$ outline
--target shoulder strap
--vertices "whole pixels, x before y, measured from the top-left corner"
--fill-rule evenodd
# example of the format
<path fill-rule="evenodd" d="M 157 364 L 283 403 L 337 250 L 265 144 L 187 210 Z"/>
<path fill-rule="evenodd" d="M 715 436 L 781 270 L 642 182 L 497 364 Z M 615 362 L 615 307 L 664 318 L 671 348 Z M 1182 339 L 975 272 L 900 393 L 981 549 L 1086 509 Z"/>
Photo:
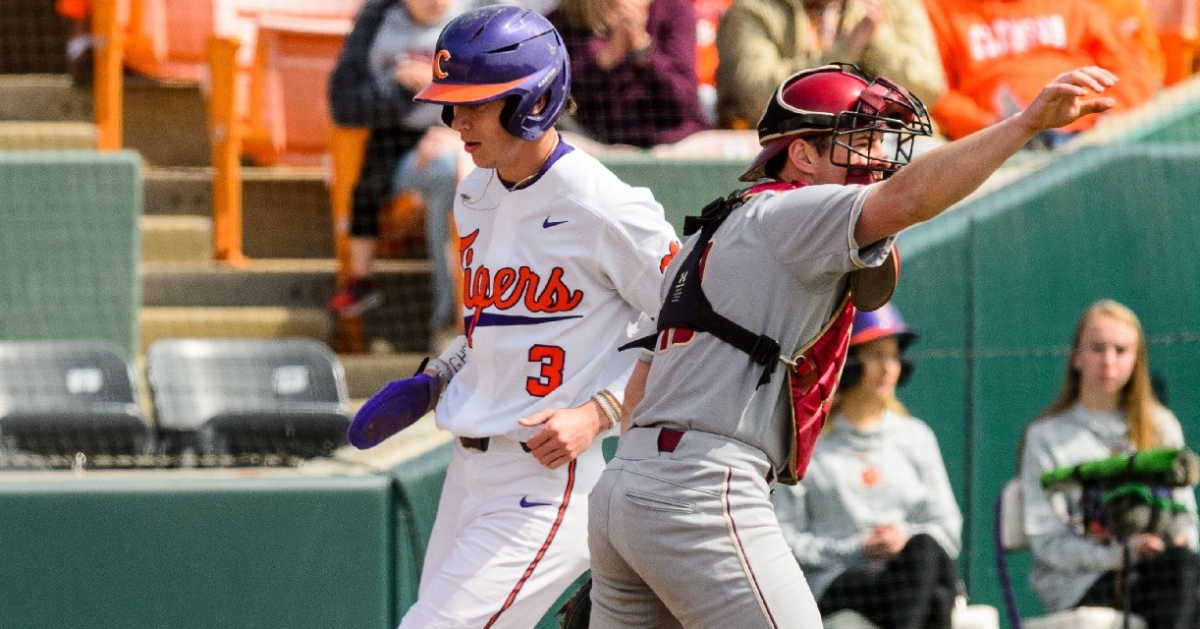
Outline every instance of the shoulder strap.
<path fill-rule="evenodd" d="M 744 352 L 757 364 L 765 367 L 757 386 L 769 382 L 781 356 L 781 346 L 776 340 L 763 334 L 756 334 L 715 311 L 703 291 L 700 280 L 700 261 L 707 252 L 712 236 L 734 210 L 743 204 L 750 189 L 736 190 L 726 197 L 716 199 L 705 206 L 699 215 L 686 217 L 684 225 L 684 235 L 701 232 L 688 255 L 677 271 L 656 322 L 657 333 L 622 346 L 622 350 L 632 347 L 653 348 L 658 334 L 671 328 L 684 328 L 708 333 Z"/>

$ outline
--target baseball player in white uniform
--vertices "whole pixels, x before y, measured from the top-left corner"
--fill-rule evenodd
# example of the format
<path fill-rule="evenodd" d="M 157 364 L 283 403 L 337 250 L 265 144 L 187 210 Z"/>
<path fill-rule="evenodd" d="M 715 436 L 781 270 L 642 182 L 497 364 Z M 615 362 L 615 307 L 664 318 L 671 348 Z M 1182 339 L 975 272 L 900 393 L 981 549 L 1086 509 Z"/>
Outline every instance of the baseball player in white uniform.
<path fill-rule="evenodd" d="M 451 460 L 422 571 L 418 600 L 402 619 L 402 629 L 533 627 L 565 588 L 587 569 L 586 521 L 588 494 L 605 465 L 598 436 L 615 429 L 620 417 L 624 386 L 637 357 L 616 347 L 633 339 L 657 308 L 662 272 L 680 245 L 649 190 L 627 186 L 595 159 L 565 143 L 552 126 L 568 103 L 569 63 L 559 35 L 541 15 L 510 6 L 490 6 L 466 13 L 448 24 L 438 41 L 433 83 L 415 98 L 444 105 L 443 118 L 458 133 L 477 168 L 459 184 L 454 207 L 464 285 L 464 337 L 423 373 L 393 384 L 372 399 L 351 428 L 351 441 L 367 447 L 391 433 L 435 403 L 437 425 L 455 435 Z"/>
<path fill-rule="evenodd" d="M 780 85 L 758 126 L 764 149 L 742 179 L 759 183 L 712 205 L 684 231 L 698 230 L 666 270 L 653 353 L 645 352 L 627 386 L 626 409 L 636 406 L 615 456 L 592 493 L 589 527 L 593 577 L 591 629 L 682 627 L 692 628 L 819 627 L 822 619 L 773 512 L 768 496 L 774 482 L 794 483 L 802 477 L 844 363 L 856 303 L 868 310 L 883 305 L 895 281 L 894 235 L 907 226 L 932 218 L 966 196 L 1037 133 L 1112 107 L 1112 99 L 1095 95 L 1116 83 L 1115 75 L 1098 68 L 1085 68 L 1055 77 L 1025 111 L 978 133 L 925 154 L 904 166 L 913 137 L 929 132 L 928 117 L 920 101 L 889 81 L 862 76 L 853 66 L 832 65 L 795 74 Z M 895 141 L 889 155 L 882 149 L 886 136 Z"/>

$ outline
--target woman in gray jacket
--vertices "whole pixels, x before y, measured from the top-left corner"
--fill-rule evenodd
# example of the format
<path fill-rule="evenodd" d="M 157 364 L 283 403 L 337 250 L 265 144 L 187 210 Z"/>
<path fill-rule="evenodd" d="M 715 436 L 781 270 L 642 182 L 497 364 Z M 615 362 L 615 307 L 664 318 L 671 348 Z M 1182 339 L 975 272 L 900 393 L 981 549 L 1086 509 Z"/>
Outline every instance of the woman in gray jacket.
<path fill-rule="evenodd" d="M 1123 607 L 1122 582 L 1123 547 L 1111 533 L 1097 526 L 1085 532 L 1082 489 L 1045 493 L 1039 479 L 1047 471 L 1108 457 L 1114 454 L 1157 447 L 1184 447 L 1182 430 L 1176 417 L 1155 399 L 1150 383 L 1144 336 L 1138 317 L 1127 307 L 1108 299 L 1090 306 L 1077 324 L 1064 386 L 1057 400 L 1027 428 L 1020 458 L 1025 527 L 1035 557 L 1030 575 L 1031 585 L 1049 612 L 1081 606 Z M 1149 532 L 1132 535 L 1129 542 L 1136 556 L 1136 578 L 1128 593 L 1133 612 L 1142 616 L 1151 629 L 1195 628 L 1200 618 L 1197 608 L 1200 591 L 1200 561 L 1197 557 L 1196 501 L 1191 488 L 1176 489 L 1172 498 L 1188 507 L 1178 532 L 1166 538 Z"/>
<path fill-rule="evenodd" d="M 803 569 L 823 616 L 844 609 L 854 610 L 885 629 L 948 629 L 958 587 L 954 561 L 961 549 L 961 519 L 934 433 L 924 422 L 910 416 L 895 396 L 895 388 L 907 378 L 913 366 L 902 350 L 917 337 L 890 304 L 875 312 L 856 314 L 851 340 L 851 350 L 836 399 L 831 422 L 817 444 L 803 483 L 792 487 L 778 486 L 772 499 L 786 539 Z"/>

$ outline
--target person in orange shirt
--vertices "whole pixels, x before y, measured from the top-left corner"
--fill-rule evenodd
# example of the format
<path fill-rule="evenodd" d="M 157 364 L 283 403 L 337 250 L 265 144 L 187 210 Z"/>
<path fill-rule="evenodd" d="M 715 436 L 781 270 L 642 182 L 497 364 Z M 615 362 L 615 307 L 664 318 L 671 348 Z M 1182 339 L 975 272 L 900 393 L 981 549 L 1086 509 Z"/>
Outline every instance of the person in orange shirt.
<path fill-rule="evenodd" d="M 1139 65 L 1141 69 L 1130 77 L 1123 77 L 1117 93 L 1127 92 L 1134 102 L 1143 102 L 1150 99 L 1164 83 L 1165 62 L 1164 54 L 1154 22 L 1148 10 L 1145 0 L 1092 0 L 1113 18 L 1120 41 L 1126 44 L 1125 58 Z"/>
<path fill-rule="evenodd" d="M 710 124 L 716 125 L 716 89 L 715 75 L 718 64 L 718 53 L 716 45 L 716 35 L 720 19 L 734 0 L 692 0 L 697 20 L 696 54 L 697 64 L 697 79 L 702 112 Z"/>
<path fill-rule="evenodd" d="M 945 67 L 948 89 L 930 110 L 941 131 L 951 139 L 960 138 L 999 121 L 1029 105 L 1047 80 L 1072 68 L 1093 64 L 1114 72 L 1123 82 L 1137 82 L 1141 66 L 1127 57 L 1127 46 L 1120 38 L 1113 19 L 1091 0 L 927 0 L 927 8 Z M 1113 90 L 1117 103 L 1116 111 L 1132 108 L 1150 97 L 1142 91 L 1122 88 Z M 1064 138 L 1094 125 L 1094 116 L 1069 125 L 1048 144 L 1055 146 Z"/>

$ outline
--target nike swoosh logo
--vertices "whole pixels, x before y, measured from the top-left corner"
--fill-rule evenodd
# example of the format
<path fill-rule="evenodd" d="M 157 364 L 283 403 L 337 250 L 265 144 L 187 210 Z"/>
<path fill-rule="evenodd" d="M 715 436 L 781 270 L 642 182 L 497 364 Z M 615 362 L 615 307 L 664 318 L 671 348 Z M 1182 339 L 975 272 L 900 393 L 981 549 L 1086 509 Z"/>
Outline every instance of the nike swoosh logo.
<path fill-rule="evenodd" d="M 543 223 L 543 228 L 548 228 L 566 223 L 568 220 L 556 221 L 551 222 L 548 216 Z"/>
<path fill-rule="evenodd" d="M 520 507 L 524 508 L 528 508 L 540 506 L 548 506 L 554 503 L 546 502 L 532 502 L 528 501 L 527 496 L 523 496 L 520 502 Z"/>

